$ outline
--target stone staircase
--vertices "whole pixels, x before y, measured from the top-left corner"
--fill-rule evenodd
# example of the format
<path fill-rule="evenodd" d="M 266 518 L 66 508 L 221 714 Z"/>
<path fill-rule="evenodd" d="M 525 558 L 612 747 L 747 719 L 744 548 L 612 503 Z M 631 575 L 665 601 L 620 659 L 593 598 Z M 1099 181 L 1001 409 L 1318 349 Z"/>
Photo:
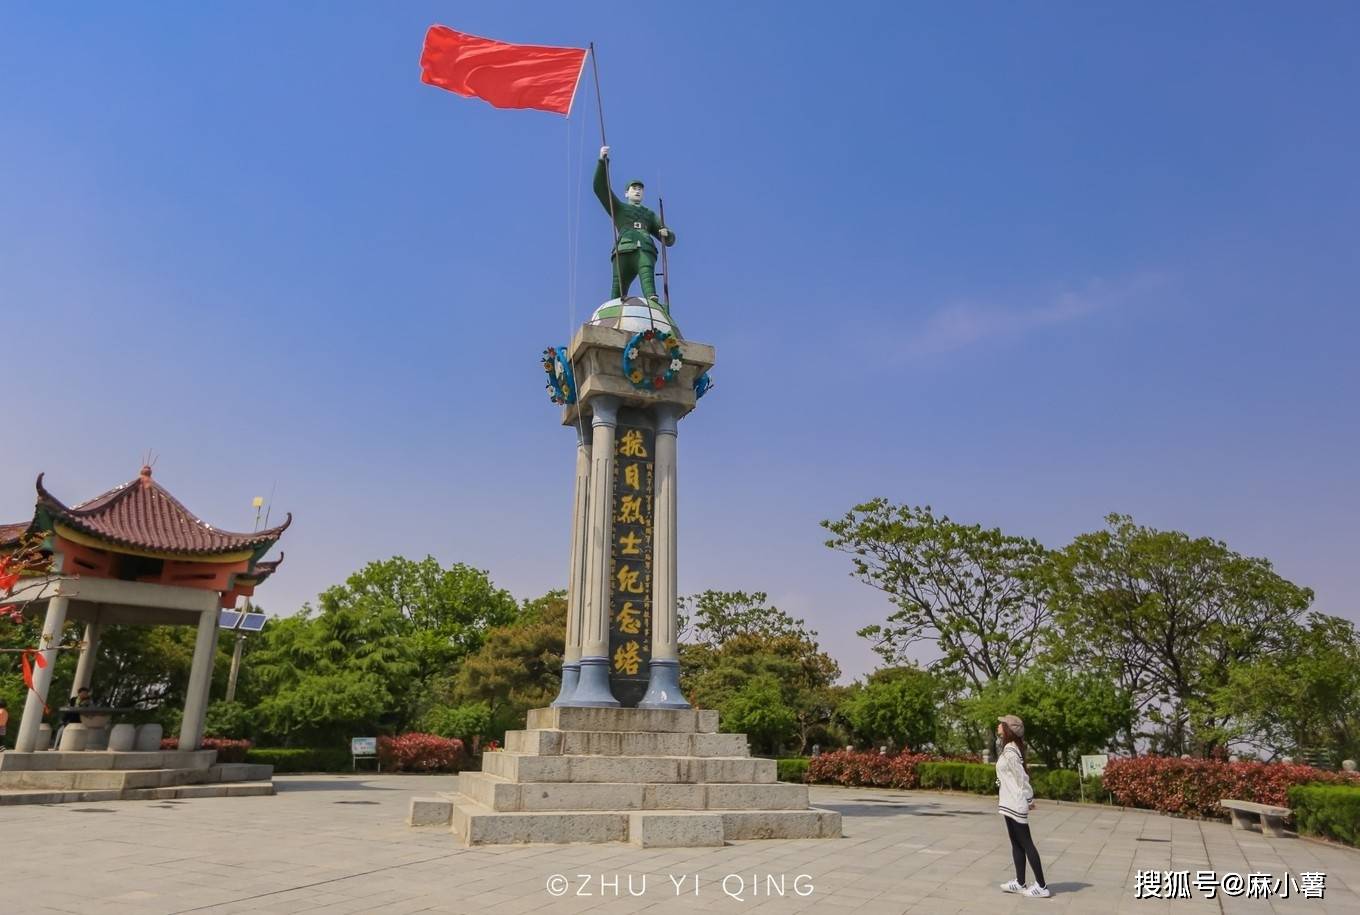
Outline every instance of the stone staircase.
<path fill-rule="evenodd" d="M 745 734 L 717 734 L 718 716 L 716 711 L 585 708 L 546 708 L 529 711 L 528 729 L 507 733 L 505 750 L 483 754 L 483 771 L 460 774 L 459 793 L 412 799 L 408 823 L 413 826 L 447 826 L 466 844 L 626 842 L 647 847 L 722 845 L 727 840 L 767 838 L 840 838 L 841 814 L 809 807 L 807 786 L 776 782 L 776 761 L 750 757 Z"/>
<path fill-rule="evenodd" d="M 6 752 L 0 755 L 0 806 L 21 804 L 84 803 L 118 800 L 149 800 L 274 794 L 271 765 L 216 764 L 216 750 L 196 751 L 116 752 L 68 752 L 50 751 L 30 753 Z"/>

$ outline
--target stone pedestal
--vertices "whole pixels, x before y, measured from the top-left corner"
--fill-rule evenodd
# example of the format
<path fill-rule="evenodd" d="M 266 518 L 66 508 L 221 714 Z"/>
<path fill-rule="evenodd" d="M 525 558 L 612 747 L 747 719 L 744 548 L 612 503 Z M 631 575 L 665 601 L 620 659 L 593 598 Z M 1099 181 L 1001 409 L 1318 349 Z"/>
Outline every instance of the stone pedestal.
<path fill-rule="evenodd" d="M 776 782 L 776 761 L 750 757 L 745 735 L 719 733 L 717 712 L 691 709 L 642 709 L 556 706 L 529 712 L 527 729 L 507 733 L 505 750 L 485 753 L 482 771 L 460 774 L 460 793 L 413 799 L 408 823 L 413 826 L 447 826 L 464 844 L 626 842 L 647 847 L 720 845 L 729 840 L 763 838 L 833 838 L 841 836 L 841 814 L 809 807 L 807 785 Z"/>

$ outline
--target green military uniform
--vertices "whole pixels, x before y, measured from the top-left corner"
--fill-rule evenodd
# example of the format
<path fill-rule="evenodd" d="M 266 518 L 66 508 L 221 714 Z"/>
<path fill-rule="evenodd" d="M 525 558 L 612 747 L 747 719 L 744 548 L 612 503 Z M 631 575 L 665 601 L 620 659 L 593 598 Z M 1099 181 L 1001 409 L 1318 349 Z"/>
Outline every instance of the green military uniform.
<path fill-rule="evenodd" d="M 610 257 L 616 261 L 613 273 L 612 298 L 625 298 L 634 278 L 638 278 L 645 296 L 650 299 L 660 301 L 656 293 L 654 270 L 658 251 L 651 237 L 661 238 L 660 232 L 663 227 L 656 214 L 645 206 L 633 204 L 614 196 L 608 185 L 605 160 L 600 159 L 594 177 L 594 189 L 606 211 L 612 210 L 615 225 L 618 231 L 618 241 Z M 676 239 L 674 231 L 665 226 L 668 234 L 662 241 L 668 247 L 674 244 Z"/>

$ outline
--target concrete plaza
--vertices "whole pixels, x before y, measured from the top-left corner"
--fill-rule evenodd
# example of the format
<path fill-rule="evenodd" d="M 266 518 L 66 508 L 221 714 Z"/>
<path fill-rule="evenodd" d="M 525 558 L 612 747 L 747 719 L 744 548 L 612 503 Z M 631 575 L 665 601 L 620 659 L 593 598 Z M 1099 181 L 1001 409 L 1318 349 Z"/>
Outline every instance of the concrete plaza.
<path fill-rule="evenodd" d="M 1046 900 L 1007 896 L 996 888 L 1011 872 L 1009 845 L 991 799 L 930 792 L 813 788 L 812 803 L 843 813 L 845 839 L 742 841 L 721 848 L 642 849 L 621 845 L 459 847 L 447 830 L 408 828 L 403 821 L 412 795 L 455 790 L 457 776 L 280 776 L 277 796 L 78 804 L 0 808 L 6 845 L 2 912 L 147 913 L 450 912 L 456 913 L 693 912 L 998 913 L 1050 910 L 1099 913 L 1175 910 L 1360 914 L 1360 852 L 1299 838 L 1271 839 L 1216 823 L 1204 823 L 1115 808 L 1041 802 L 1032 820 L 1053 896 Z M 1281 877 L 1325 873 L 1325 898 L 1305 898 L 1291 886 L 1289 899 L 1206 898 L 1194 886 L 1196 871 Z M 1136 899 L 1137 871 L 1189 871 L 1191 899 Z"/>

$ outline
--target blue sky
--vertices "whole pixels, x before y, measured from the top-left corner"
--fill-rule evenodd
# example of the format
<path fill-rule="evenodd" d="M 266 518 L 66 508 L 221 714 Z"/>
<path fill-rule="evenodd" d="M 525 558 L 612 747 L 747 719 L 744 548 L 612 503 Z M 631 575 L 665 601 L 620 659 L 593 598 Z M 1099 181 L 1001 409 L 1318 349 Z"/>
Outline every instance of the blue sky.
<path fill-rule="evenodd" d="M 10 5 L 0 12 L 0 306 L 6 336 L 9 430 L 0 459 L 0 521 L 28 515 L 36 472 L 72 503 L 135 476 L 146 449 L 158 453 L 157 478 L 211 523 L 250 528 L 250 499 L 276 485 L 275 512 L 294 511 L 284 568 L 259 595 L 267 610 L 288 613 L 368 560 L 398 554 L 474 563 L 522 598 L 565 584 L 574 439 L 545 398 L 538 358 L 608 294 L 610 226 L 587 189 L 599 138 L 591 83 L 583 82 L 573 118 L 497 109 L 419 83 L 422 33 L 432 22 L 512 42 L 597 46 L 615 165 L 663 195 L 680 243 L 672 250 L 672 304 L 688 336 L 717 346 L 716 389 L 680 427 L 681 589 L 764 589 L 779 606 L 806 617 L 850 675 L 875 663 L 853 630 L 883 618 L 890 607 L 825 546 L 818 522 L 878 494 L 1060 545 L 1118 510 L 1146 524 L 1218 537 L 1317 591 L 1317 608 L 1360 620 L 1357 318 L 1357 8 L 1350 4 L 859 4 L 843 8 L 795 4 L 301 3 Z"/>

